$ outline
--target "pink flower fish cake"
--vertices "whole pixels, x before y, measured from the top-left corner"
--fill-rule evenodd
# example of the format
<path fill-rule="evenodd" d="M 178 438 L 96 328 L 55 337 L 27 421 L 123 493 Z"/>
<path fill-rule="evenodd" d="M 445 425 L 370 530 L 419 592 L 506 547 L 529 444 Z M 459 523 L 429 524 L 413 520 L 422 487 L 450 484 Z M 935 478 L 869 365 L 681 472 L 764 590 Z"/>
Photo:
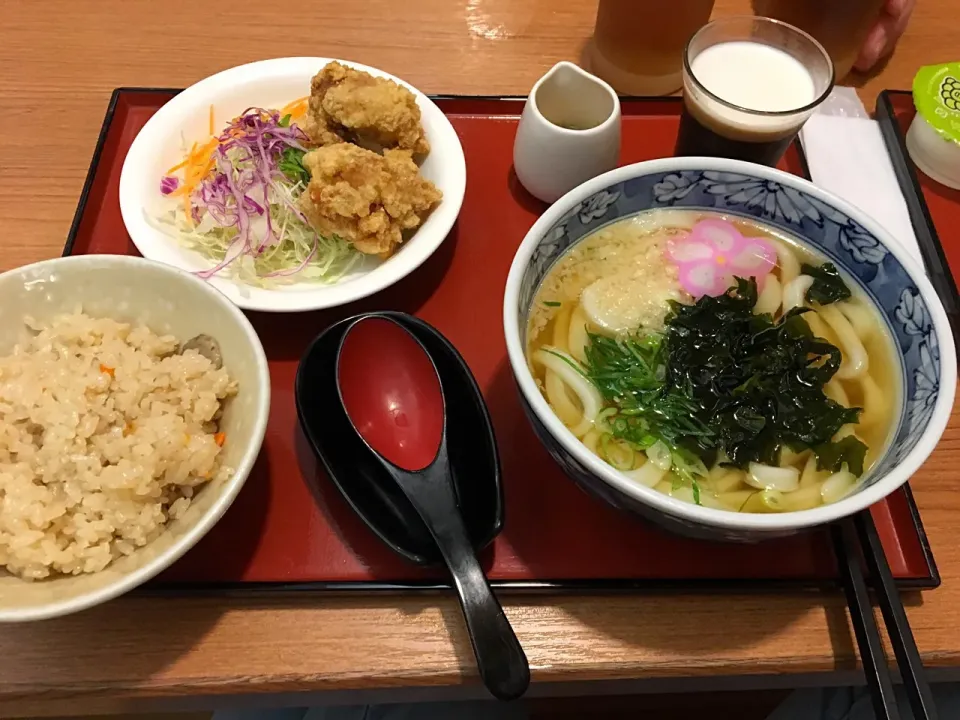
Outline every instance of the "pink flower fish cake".
<path fill-rule="evenodd" d="M 755 278 L 761 291 L 766 277 L 775 267 L 777 260 L 776 250 L 771 243 L 759 237 L 746 237 L 730 222 L 718 219 L 709 219 L 698 222 L 687 236 L 671 240 L 667 247 L 666 254 L 679 270 L 679 282 L 683 289 L 695 298 L 705 295 L 716 296 L 721 295 L 734 285 L 734 277 Z"/>

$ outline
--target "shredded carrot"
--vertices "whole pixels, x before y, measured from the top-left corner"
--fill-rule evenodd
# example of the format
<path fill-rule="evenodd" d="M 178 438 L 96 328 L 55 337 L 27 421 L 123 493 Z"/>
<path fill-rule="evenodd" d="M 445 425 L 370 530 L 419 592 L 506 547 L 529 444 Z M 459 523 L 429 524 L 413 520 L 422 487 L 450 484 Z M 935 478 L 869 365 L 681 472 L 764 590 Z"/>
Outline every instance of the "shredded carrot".
<path fill-rule="evenodd" d="M 115 372 L 114 368 L 112 368 L 101 363 L 99 367 L 100 372 L 103 373 L 108 374 L 111 378 L 114 377 Z"/>
<path fill-rule="evenodd" d="M 226 437 L 224 432 L 219 432 L 214 435 L 214 439 L 217 445 L 221 447 L 224 445 Z"/>
<path fill-rule="evenodd" d="M 282 108 L 279 113 L 281 117 L 289 114 L 294 119 L 299 118 L 305 115 L 307 111 L 309 98 L 305 96 L 289 103 Z"/>
<path fill-rule="evenodd" d="M 193 223 L 190 199 L 196 189 L 213 168 L 214 164 L 214 154 L 219 144 L 219 138 L 213 137 L 201 146 L 194 142 L 184 161 L 168 170 L 167 176 L 181 169 L 183 170 L 183 179 L 180 185 L 169 196 L 183 198 L 184 210 L 187 222 Z"/>
<path fill-rule="evenodd" d="M 215 134 L 214 115 L 214 107 L 211 103 L 209 110 L 209 133 L 211 136 Z"/>

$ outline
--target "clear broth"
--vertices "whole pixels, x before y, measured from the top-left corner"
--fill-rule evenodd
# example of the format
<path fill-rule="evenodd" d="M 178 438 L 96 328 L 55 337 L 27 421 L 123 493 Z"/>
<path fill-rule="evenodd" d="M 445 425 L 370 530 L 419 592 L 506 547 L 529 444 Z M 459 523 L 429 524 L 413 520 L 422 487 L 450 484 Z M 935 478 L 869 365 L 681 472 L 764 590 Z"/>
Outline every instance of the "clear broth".
<path fill-rule="evenodd" d="M 667 240 L 687 232 L 699 219 L 726 219 L 746 237 L 761 237 L 787 247 L 800 264 L 822 265 L 829 259 L 809 248 L 796 238 L 751 219 L 715 213 L 680 210 L 653 210 L 617 221 L 598 230 L 574 246 L 553 265 L 538 289 L 529 313 L 526 337 L 528 365 L 540 389 L 560 419 L 570 425 L 547 393 L 547 368 L 532 358 L 544 346 L 559 347 L 571 331 L 561 324 L 584 320 L 588 331 L 616 335 L 608 329 L 595 327 L 584 314 L 580 319 L 576 314 L 584 290 L 597 280 L 631 267 L 637 269 L 641 283 L 648 284 L 663 276 L 662 253 Z M 849 426 L 868 447 L 862 480 L 884 453 L 896 430 L 902 403 L 903 377 L 888 326 L 873 303 L 856 282 L 844 274 L 843 278 L 853 296 L 848 302 L 865 309 L 873 323 L 871 334 L 860 338 L 869 359 L 867 375 L 881 393 L 879 402 L 875 391 L 868 400 L 865 380 L 833 378 L 847 398 L 847 407 L 865 407 L 865 401 L 871 401 L 871 423 Z M 776 511 L 761 505 L 755 495 L 761 491 L 741 483 L 726 491 L 733 498 L 721 509 L 764 512 Z M 817 335 L 843 349 L 833 328 L 818 317 L 809 321 Z M 687 488 L 678 488 L 674 482 L 660 481 L 655 489 L 688 500 L 692 499 Z M 780 466 L 805 467 L 807 453 L 797 454 L 785 451 Z M 721 468 L 711 468 L 708 490 L 712 490 L 714 478 L 722 475 Z M 602 458 L 588 432 L 584 444 Z M 575 393 L 569 391 L 568 398 L 572 404 L 582 408 Z M 779 261 L 773 272 L 779 276 L 782 270 Z M 738 497 L 744 498 L 740 507 L 733 507 Z M 563 349 L 576 356 L 569 343 Z M 821 473 L 817 476 L 821 483 L 827 478 Z M 728 477 L 724 488 L 734 482 Z M 680 302 L 693 302 L 689 296 Z M 819 505 L 812 500 L 804 505 Z M 814 491 L 807 491 L 808 501 Z M 861 422 L 869 416 L 863 412 Z"/>

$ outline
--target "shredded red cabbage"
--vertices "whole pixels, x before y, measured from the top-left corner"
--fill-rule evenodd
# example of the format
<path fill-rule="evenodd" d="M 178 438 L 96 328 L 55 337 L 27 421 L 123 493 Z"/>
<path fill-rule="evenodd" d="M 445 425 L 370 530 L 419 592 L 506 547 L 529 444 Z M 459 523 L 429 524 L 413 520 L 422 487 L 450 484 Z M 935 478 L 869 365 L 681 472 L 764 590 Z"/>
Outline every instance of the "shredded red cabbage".
<path fill-rule="evenodd" d="M 276 112 L 259 108 L 249 108 L 232 122 L 218 139 L 220 144 L 214 154 L 214 171 L 204 179 L 191 198 L 192 220 L 198 224 L 206 213 L 222 228 L 235 228 L 237 232 L 223 259 L 212 268 L 197 273 L 200 277 L 210 278 L 246 253 L 258 257 L 265 249 L 281 242 L 280 230 L 271 216 L 271 204 L 282 204 L 296 217 L 308 226 L 307 219 L 290 199 L 290 195 L 277 186 L 280 182 L 289 185 L 289 180 L 278 166 L 281 154 L 290 147 L 305 152 L 308 136 L 295 124 L 289 123 Z M 314 231 L 311 253 L 297 266 L 269 273 L 266 277 L 295 274 L 308 264 L 317 252 L 319 238 Z M 161 182 L 161 191 L 168 195 L 176 186 L 167 190 L 166 177 Z M 255 218 L 263 218 L 265 222 L 254 225 Z"/>
<path fill-rule="evenodd" d="M 163 195 L 168 195 L 175 191 L 179 187 L 180 183 L 179 178 L 172 176 L 165 176 L 161 178 L 160 188 Z"/>

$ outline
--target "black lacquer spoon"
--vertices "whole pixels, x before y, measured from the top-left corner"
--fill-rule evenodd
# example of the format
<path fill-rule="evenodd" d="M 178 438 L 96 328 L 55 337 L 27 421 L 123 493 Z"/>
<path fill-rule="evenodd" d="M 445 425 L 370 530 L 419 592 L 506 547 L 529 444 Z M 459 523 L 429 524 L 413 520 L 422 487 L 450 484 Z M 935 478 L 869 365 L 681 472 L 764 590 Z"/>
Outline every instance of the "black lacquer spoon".
<path fill-rule="evenodd" d="M 488 689 L 497 699 L 509 700 L 522 696 L 529 684 L 529 667 L 522 649 L 477 560 L 458 503 L 448 449 L 449 425 L 456 420 L 448 413 L 444 390 L 435 364 L 422 344 L 405 326 L 386 316 L 363 316 L 347 328 L 340 339 L 335 366 L 338 395 L 347 420 L 385 472 L 401 490 L 427 528 L 451 574 L 462 607 L 481 676 Z"/>

